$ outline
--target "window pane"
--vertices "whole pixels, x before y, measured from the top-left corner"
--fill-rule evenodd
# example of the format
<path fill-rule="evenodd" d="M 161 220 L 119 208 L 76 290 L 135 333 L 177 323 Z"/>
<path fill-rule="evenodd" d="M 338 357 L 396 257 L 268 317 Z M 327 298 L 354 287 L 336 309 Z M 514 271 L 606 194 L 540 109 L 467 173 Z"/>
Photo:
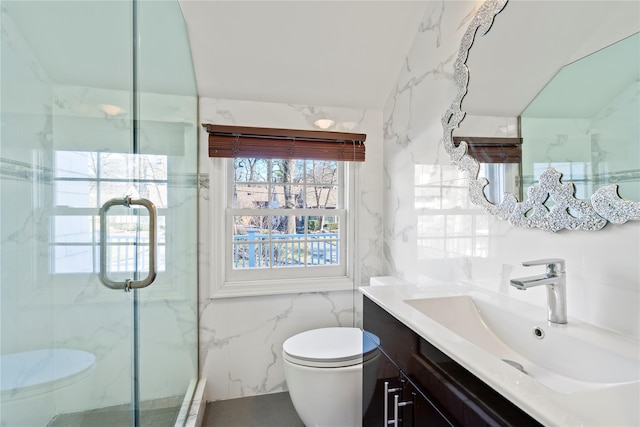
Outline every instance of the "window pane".
<path fill-rule="evenodd" d="M 418 237 L 445 237 L 445 230 L 444 226 L 445 222 L 445 215 L 419 215 L 418 218 Z"/>
<path fill-rule="evenodd" d="M 234 178 L 236 182 L 269 182 L 268 177 L 268 159 L 242 158 L 236 158 L 234 161 L 234 172 L 235 170 Z"/>
<path fill-rule="evenodd" d="M 272 182 L 281 183 L 294 183 L 302 181 L 302 177 L 295 177 L 296 165 L 299 162 L 303 162 L 303 160 L 287 159 L 271 159 L 272 171 Z"/>
<path fill-rule="evenodd" d="M 165 155 L 152 155 L 146 154 L 136 156 L 139 162 L 137 177 L 141 179 L 154 180 L 167 180 L 168 175 L 167 173 L 168 167 L 167 163 L 169 158 Z"/>
<path fill-rule="evenodd" d="M 271 229 L 273 234 L 295 234 L 297 227 L 296 216 L 276 215 L 271 215 L 270 218 L 270 223 Z"/>
<path fill-rule="evenodd" d="M 271 258 L 270 245 L 268 245 L 269 236 L 268 232 L 269 216 L 234 216 L 233 241 L 232 250 L 233 268 L 248 268 L 269 267 Z"/>
<path fill-rule="evenodd" d="M 53 264 L 53 273 L 93 273 L 93 246 L 64 246 L 54 246 L 53 253 L 54 257 Z"/>
<path fill-rule="evenodd" d="M 335 161 L 306 161 L 306 182 L 316 184 L 328 184 L 337 185 L 338 181 L 338 163 Z"/>
<path fill-rule="evenodd" d="M 339 216 L 322 216 L 320 217 L 316 217 L 320 222 L 319 227 L 319 231 L 323 233 L 328 233 L 337 234 L 339 231 Z"/>
<path fill-rule="evenodd" d="M 77 208 L 97 207 L 96 192 L 96 182 L 92 181 L 55 181 L 55 200 L 56 206 L 65 206 Z"/>
<path fill-rule="evenodd" d="M 480 214 L 475 216 L 475 227 L 474 231 L 476 236 L 489 236 L 489 215 L 484 215 Z"/>
<path fill-rule="evenodd" d="M 235 185 L 233 199 L 233 208 L 267 209 L 269 205 L 269 200 L 268 185 L 253 185 L 239 183 Z"/>
<path fill-rule="evenodd" d="M 167 189 L 167 184 L 163 183 L 140 183 L 138 189 L 140 197 L 145 198 L 149 200 L 154 203 L 157 208 L 167 208 L 167 198 L 168 194 Z"/>
<path fill-rule="evenodd" d="M 304 186 L 298 185 L 274 185 L 272 188 L 272 194 L 270 199 L 269 208 L 276 209 L 280 208 L 283 209 L 304 208 Z"/>
<path fill-rule="evenodd" d="M 337 186 L 323 186 L 317 185 L 308 187 L 306 193 L 307 208 L 337 208 L 338 190 Z"/>
<path fill-rule="evenodd" d="M 96 177 L 97 163 L 97 153 L 81 152 L 55 151 L 55 178 L 87 178 L 91 179 Z"/>
<path fill-rule="evenodd" d="M 416 209 L 424 208 L 429 209 L 440 209 L 441 205 L 441 191 L 440 187 L 420 187 L 416 186 L 414 191 L 415 197 L 415 201 L 414 201 Z"/>
<path fill-rule="evenodd" d="M 308 263 L 312 265 L 318 265 L 339 264 L 339 243 L 337 239 L 337 233 L 321 233 L 309 235 L 309 256 Z"/>
<path fill-rule="evenodd" d="M 448 215 L 446 218 L 446 228 L 448 237 L 457 236 L 469 236 L 473 235 L 474 231 L 473 222 L 473 216 L 469 215 Z"/>
<path fill-rule="evenodd" d="M 233 236 L 245 235 L 251 232 L 259 234 L 267 234 L 269 229 L 269 217 L 265 215 L 252 215 L 250 216 L 247 215 L 243 216 L 234 216 L 233 221 Z"/>
<path fill-rule="evenodd" d="M 89 216 L 54 216 L 53 243 L 90 243 L 93 241 L 92 236 L 92 223 L 95 217 Z"/>
<path fill-rule="evenodd" d="M 101 182 L 99 185 L 100 191 L 98 204 L 101 206 L 107 201 L 113 198 L 122 198 L 126 195 L 131 195 L 134 187 L 132 187 L 131 183 L 125 182 Z"/>
<path fill-rule="evenodd" d="M 474 243 L 472 238 L 454 238 L 446 240 L 446 250 L 458 254 L 472 256 L 474 248 Z"/>
<path fill-rule="evenodd" d="M 122 153 L 100 153 L 100 178 L 123 179 L 131 178 L 134 176 L 135 164 L 133 155 Z"/>
<path fill-rule="evenodd" d="M 304 239 L 304 235 L 300 234 L 298 235 L 291 234 L 287 235 L 273 235 L 273 266 L 282 267 L 301 266 L 305 265 L 308 255 L 308 246 Z"/>

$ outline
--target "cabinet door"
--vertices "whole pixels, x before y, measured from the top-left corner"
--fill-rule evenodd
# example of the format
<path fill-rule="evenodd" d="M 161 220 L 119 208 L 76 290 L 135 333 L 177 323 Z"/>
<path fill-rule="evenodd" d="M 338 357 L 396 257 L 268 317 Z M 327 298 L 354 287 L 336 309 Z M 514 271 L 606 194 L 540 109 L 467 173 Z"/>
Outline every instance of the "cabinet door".
<path fill-rule="evenodd" d="M 363 419 L 362 426 L 367 427 L 419 427 L 432 426 L 436 427 L 453 426 L 440 412 L 420 390 L 384 352 L 380 351 L 375 389 L 373 396 L 367 407 L 363 409 Z"/>
<path fill-rule="evenodd" d="M 400 423 L 398 426 L 407 427 L 450 427 L 454 426 L 432 403 L 431 401 L 427 399 L 420 389 L 405 377 L 403 390 L 401 398 L 398 403 L 399 407 Z"/>
<path fill-rule="evenodd" d="M 385 384 L 387 385 L 386 389 L 392 389 L 401 387 L 400 376 L 400 371 L 393 361 L 382 351 L 379 350 L 377 371 L 376 372 L 374 392 L 370 402 L 362 402 L 368 406 L 363 408 L 363 421 L 362 425 L 365 427 L 386 427 L 385 412 L 388 414 L 389 407 L 388 403 L 389 399 L 389 394 L 385 392 Z M 366 388 L 369 387 L 368 383 L 371 379 L 363 378 L 363 396 L 366 396 Z"/>

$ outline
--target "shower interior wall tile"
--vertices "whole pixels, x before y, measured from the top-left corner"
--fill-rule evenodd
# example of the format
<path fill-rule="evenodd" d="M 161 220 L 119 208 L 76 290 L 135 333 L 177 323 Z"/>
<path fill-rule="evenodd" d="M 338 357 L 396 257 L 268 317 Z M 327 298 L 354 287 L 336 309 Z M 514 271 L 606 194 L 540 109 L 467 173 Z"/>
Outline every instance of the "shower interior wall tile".
<path fill-rule="evenodd" d="M 0 10 L 3 30 L 0 50 L 2 57 L 2 114 L 0 162 L 0 194 L 3 211 L 0 217 L 0 238 L 2 250 L 0 270 L 0 300 L 2 317 L 0 353 L 8 353 L 50 347 L 52 339 L 51 321 L 52 311 L 45 305 L 39 305 L 38 301 L 43 297 L 51 299 L 47 234 L 49 222 L 47 214 L 52 206 L 50 173 L 51 159 L 46 153 L 51 147 L 51 113 L 52 103 L 50 79 L 32 52 L 29 45 L 13 21 L 10 6 L 3 4 Z"/>
<path fill-rule="evenodd" d="M 185 352 L 184 349 L 197 349 L 197 329 L 192 320 L 196 317 L 193 312 L 195 308 L 191 306 L 192 298 L 186 298 L 181 300 L 171 301 L 152 301 L 143 302 L 141 306 L 140 327 L 141 346 L 140 357 L 142 393 L 145 400 L 150 400 L 181 396 L 187 388 L 191 379 L 195 377 L 198 369 L 197 360 L 191 352 Z M 167 361 L 171 361 L 170 369 L 167 369 Z M 159 371 L 164 374 L 158 376 Z"/>
<path fill-rule="evenodd" d="M 640 225 L 638 221 L 620 225 L 609 225 L 598 232 L 568 232 L 548 233 L 541 230 L 515 228 L 507 222 L 491 217 L 468 202 L 466 177 L 456 177 L 453 166 L 442 146 L 443 134 L 441 119 L 456 93 L 452 72 L 462 36 L 475 12 L 478 2 L 430 2 L 422 25 L 384 109 L 385 136 L 384 147 L 384 222 L 385 274 L 394 274 L 412 282 L 423 283 L 444 282 L 452 280 L 472 280 L 479 285 L 543 307 L 546 303 L 546 291 L 542 288 L 521 292 L 509 286 L 509 278 L 537 274 L 540 270 L 522 267 L 522 261 L 554 257 L 565 258 L 567 267 L 568 315 L 635 339 L 640 339 L 640 268 L 637 262 L 640 257 Z M 468 116 L 456 134 L 466 136 L 467 132 L 500 135 L 505 126 L 509 136 L 516 121 L 512 118 L 495 118 L 487 122 L 478 117 Z M 485 230 L 470 228 L 467 235 L 476 239 L 485 239 L 486 252 L 460 246 L 462 236 L 444 228 L 445 222 L 464 221 L 456 216 L 461 214 L 474 216 L 476 224 L 482 223 Z M 419 187 L 427 184 L 436 193 L 434 198 L 421 198 L 425 193 Z M 473 92 L 473 71 L 470 66 L 471 74 L 469 92 Z M 482 37 L 478 35 L 474 44 L 483 42 Z"/>
<path fill-rule="evenodd" d="M 118 301 L 106 303 L 82 303 L 70 305 L 62 304 L 56 306 L 55 329 L 55 346 L 62 348 L 79 348 L 90 352 L 96 356 L 95 370 L 93 374 L 95 384 L 105 385 L 99 388 L 93 388 L 87 401 L 87 408 L 98 408 L 129 403 L 131 395 L 131 365 L 130 361 L 132 357 L 131 342 L 131 308 L 128 302 L 131 294 L 117 293 L 122 296 Z M 95 287 L 101 286 L 98 282 Z M 76 320 L 83 319 L 82 323 Z"/>

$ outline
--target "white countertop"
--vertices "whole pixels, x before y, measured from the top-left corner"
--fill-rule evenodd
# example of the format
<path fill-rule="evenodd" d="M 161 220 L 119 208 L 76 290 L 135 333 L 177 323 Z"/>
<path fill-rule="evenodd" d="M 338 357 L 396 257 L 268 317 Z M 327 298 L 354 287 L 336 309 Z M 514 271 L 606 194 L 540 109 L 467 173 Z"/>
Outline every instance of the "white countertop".
<path fill-rule="evenodd" d="M 546 311 L 542 308 L 516 301 L 505 295 L 488 292 L 470 284 L 424 285 L 403 284 L 397 279 L 387 279 L 388 286 L 367 286 L 359 288 L 361 292 L 400 321 L 541 423 L 550 426 L 640 426 L 640 381 L 618 384 L 609 384 L 603 387 L 566 394 L 547 387 L 528 375 L 513 368 L 483 349 L 460 337 L 405 302 L 410 299 L 443 297 L 461 295 L 474 295 L 496 300 L 531 316 L 540 317 L 540 323 L 547 326 Z M 564 327 L 575 328 L 580 333 L 591 334 L 590 330 L 607 333 L 569 318 L 569 325 Z M 640 343 L 627 340 L 632 350 L 632 357 L 638 358 L 634 345 L 640 350 Z"/>

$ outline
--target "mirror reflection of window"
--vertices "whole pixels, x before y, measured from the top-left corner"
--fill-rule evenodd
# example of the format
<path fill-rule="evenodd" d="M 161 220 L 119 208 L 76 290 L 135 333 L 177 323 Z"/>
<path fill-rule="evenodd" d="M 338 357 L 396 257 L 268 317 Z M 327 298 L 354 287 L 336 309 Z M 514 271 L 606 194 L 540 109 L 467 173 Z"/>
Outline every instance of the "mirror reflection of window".
<path fill-rule="evenodd" d="M 450 258 L 452 253 L 461 256 L 487 257 L 489 252 L 489 219 L 486 213 L 471 203 L 468 196 L 468 180 L 464 172 L 460 171 L 456 165 L 416 164 L 414 168 L 414 206 L 416 211 L 417 255 L 418 260 Z"/>
<path fill-rule="evenodd" d="M 461 141 L 465 141 L 467 145 L 467 152 L 480 163 L 478 178 L 484 178 L 488 179 L 488 185 L 484 187 L 484 195 L 492 204 L 498 204 L 503 201 L 505 194 L 510 193 L 522 200 L 522 138 L 514 137 L 480 137 L 454 136 L 454 145 L 459 145 Z"/>
<path fill-rule="evenodd" d="M 480 163 L 479 177 L 484 177 L 490 182 L 484 189 L 485 198 L 495 204 L 498 204 L 503 200 L 506 193 L 510 193 L 515 195 L 522 201 L 522 191 L 520 165 L 519 163 L 488 163 L 484 164 Z"/>

